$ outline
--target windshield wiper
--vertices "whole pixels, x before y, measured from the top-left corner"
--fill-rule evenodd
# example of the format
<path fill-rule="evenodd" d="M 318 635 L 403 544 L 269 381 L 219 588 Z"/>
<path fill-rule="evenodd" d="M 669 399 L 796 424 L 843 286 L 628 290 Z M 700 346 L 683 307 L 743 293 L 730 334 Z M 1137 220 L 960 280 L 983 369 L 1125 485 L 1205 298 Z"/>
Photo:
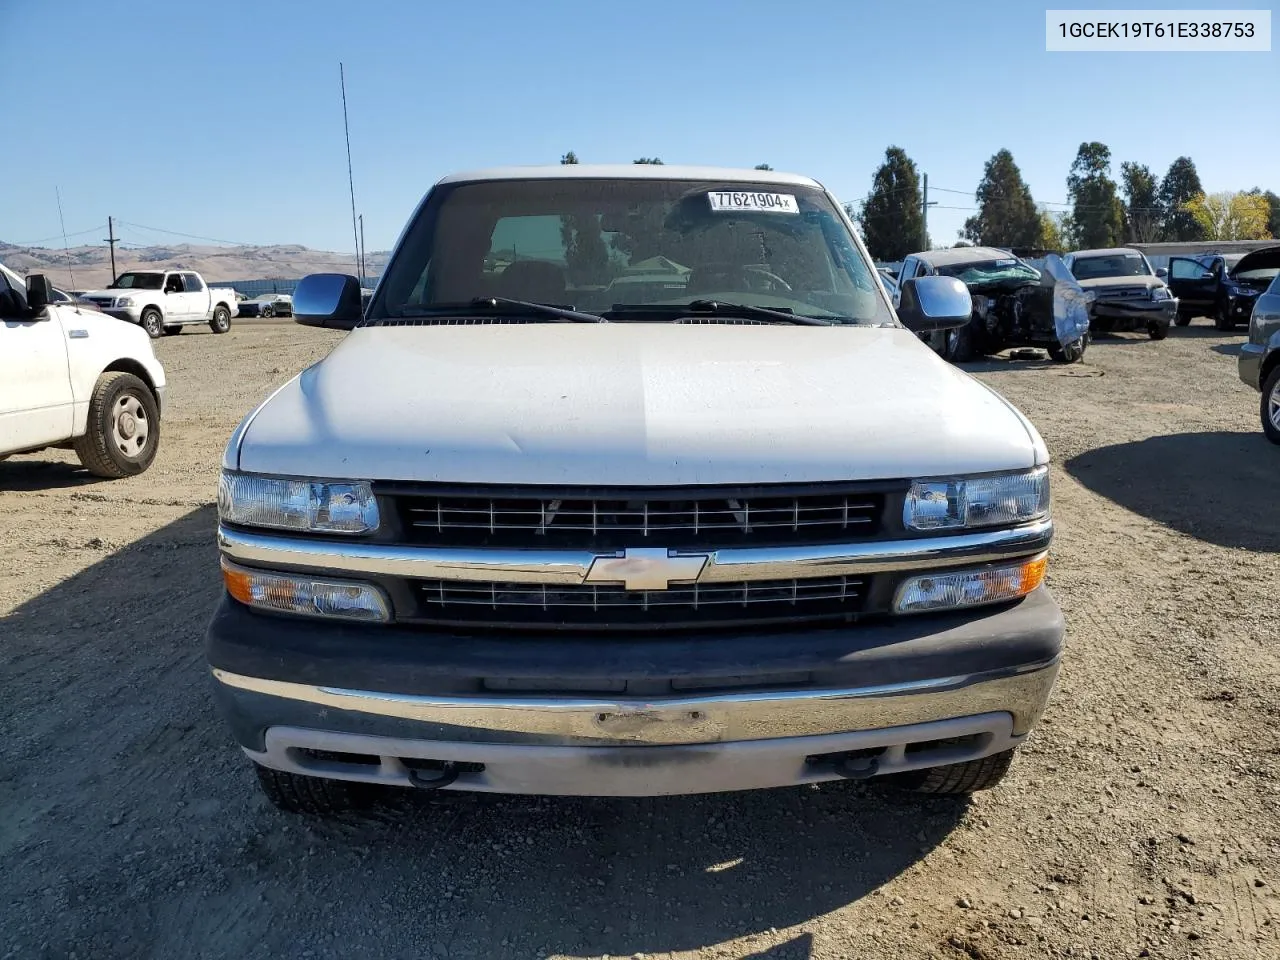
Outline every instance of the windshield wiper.
<path fill-rule="evenodd" d="M 694 300 L 687 305 L 687 309 L 697 313 L 709 313 L 717 315 L 803 325 L 832 326 L 834 322 L 821 318 L 777 310 L 746 304 L 731 303 L 713 300 Z"/>
<path fill-rule="evenodd" d="M 528 301 L 499 297 L 478 297 L 465 302 L 433 304 L 421 307 L 407 307 L 398 312 L 397 317 L 473 316 L 479 313 L 487 315 L 508 307 L 511 312 L 525 312 L 547 317 L 559 322 L 608 323 L 605 318 L 594 314 Z"/>

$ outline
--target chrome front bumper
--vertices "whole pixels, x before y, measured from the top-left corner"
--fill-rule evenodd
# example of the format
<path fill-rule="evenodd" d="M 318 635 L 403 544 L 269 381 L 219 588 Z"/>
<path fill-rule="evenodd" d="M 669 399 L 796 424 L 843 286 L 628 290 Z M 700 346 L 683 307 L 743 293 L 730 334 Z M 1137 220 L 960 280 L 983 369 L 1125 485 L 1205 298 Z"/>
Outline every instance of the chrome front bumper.
<path fill-rule="evenodd" d="M 667 698 L 473 697 L 409 696 L 259 679 L 214 669 L 222 708 L 265 730 L 261 748 L 243 747 L 252 760 L 267 767 L 308 775 L 407 786 L 413 783 L 406 759 L 480 765 L 484 768 L 461 774 L 449 789 L 560 795 L 664 795 L 773 787 L 835 779 L 841 775 L 823 758 L 851 751 L 875 751 L 880 775 L 974 759 L 1011 748 L 1023 740 L 1044 709 L 1059 667 L 1055 661 L 983 674 L 888 685 Z"/>

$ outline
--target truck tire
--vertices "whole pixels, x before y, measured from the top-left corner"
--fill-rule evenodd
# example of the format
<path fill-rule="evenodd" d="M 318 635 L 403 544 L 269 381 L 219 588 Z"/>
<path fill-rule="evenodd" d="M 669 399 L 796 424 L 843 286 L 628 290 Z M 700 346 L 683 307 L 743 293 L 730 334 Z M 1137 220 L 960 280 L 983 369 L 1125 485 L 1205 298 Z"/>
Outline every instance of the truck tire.
<path fill-rule="evenodd" d="M 1048 347 L 1049 356 L 1055 361 L 1068 364 L 1082 361 L 1087 345 L 1087 339 L 1082 338 L 1071 342 L 1064 347 L 1060 344 L 1054 344 Z"/>
<path fill-rule="evenodd" d="M 1220 331 L 1233 331 L 1236 325 L 1234 320 L 1230 317 L 1227 305 L 1221 303 L 1216 306 L 1214 314 L 1214 324 L 1216 329 Z"/>
<path fill-rule="evenodd" d="M 1193 316 L 1188 312 L 1184 310 L 1179 310 L 1174 321 L 1176 325 L 1180 327 L 1190 325 Z"/>
<path fill-rule="evenodd" d="M 945 335 L 945 359 L 954 364 L 969 362 L 975 358 L 975 333 L 972 321 L 964 326 L 947 331 Z"/>
<path fill-rule="evenodd" d="M 306 776 L 272 769 L 255 763 L 254 766 L 261 789 L 274 806 L 285 812 L 323 817 L 337 816 L 367 805 L 372 792 L 368 785 L 354 782 Z"/>
<path fill-rule="evenodd" d="M 82 465 L 94 475 L 109 479 L 117 479 L 142 473 L 150 466 L 156 455 L 160 437 L 159 413 L 155 398 L 146 384 L 136 376 L 122 372 L 106 372 L 98 378 L 90 398 L 86 433 L 71 442 Z"/>
<path fill-rule="evenodd" d="M 1280 444 L 1280 364 L 1276 364 L 1268 373 L 1262 385 L 1260 412 L 1264 434 L 1273 444 Z"/>
<path fill-rule="evenodd" d="M 152 339 L 157 339 L 162 335 L 163 329 L 163 321 L 162 316 L 159 310 L 153 307 L 149 307 L 143 310 L 139 320 L 139 324 L 147 333 Z"/>
<path fill-rule="evenodd" d="M 224 305 L 219 305 L 214 308 L 212 317 L 209 323 L 211 330 L 216 334 L 222 334 L 229 331 L 231 326 L 231 318 L 229 310 Z"/>
<path fill-rule="evenodd" d="M 1148 326 L 1148 333 L 1151 340 L 1156 341 L 1165 339 L 1168 335 L 1170 325 L 1167 320 L 1161 320 L 1157 321 L 1152 321 Z"/>
<path fill-rule="evenodd" d="M 966 794 L 995 787 L 1004 777 L 1010 768 L 1014 754 L 1014 748 L 989 756 L 961 763 L 925 769 L 897 775 L 891 778 L 894 785 L 916 792 L 938 795 Z"/>

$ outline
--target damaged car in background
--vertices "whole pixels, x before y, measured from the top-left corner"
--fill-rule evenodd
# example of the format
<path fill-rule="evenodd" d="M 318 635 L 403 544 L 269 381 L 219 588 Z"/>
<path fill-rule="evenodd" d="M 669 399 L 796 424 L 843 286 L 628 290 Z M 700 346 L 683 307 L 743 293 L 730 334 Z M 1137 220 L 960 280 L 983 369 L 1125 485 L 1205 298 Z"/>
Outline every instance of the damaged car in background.
<path fill-rule="evenodd" d="M 1057 362 L 1070 363 L 1081 360 L 1089 341 L 1089 305 L 1091 298 L 1057 255 L 1047 255 L 1040 270 L 1002 249 L 968 246 L 915 253 L 905 258 L 898 283 L 920 276 L 949 276 L 963 281 L 972 296 L 973 310 L 969 324 L 934 336 L 930 345 L 950 362 L 964 362 L 1020 345 L 1045 349 Z"/>
<path fill-rule="evenodd" d="M 1083 289 L 1094 294 L 1091 310 L 1091 328 L 1095 333 L 1104 334 L 1126 331 L 1146 331 L 1152 340 L 1164 340 L 1178 313 L 1179 303 L 1163 279 L 1140 251 L 1130 248 L 1109 248 L 1077 251 L 1065 255 L 1064 262 Z"/>

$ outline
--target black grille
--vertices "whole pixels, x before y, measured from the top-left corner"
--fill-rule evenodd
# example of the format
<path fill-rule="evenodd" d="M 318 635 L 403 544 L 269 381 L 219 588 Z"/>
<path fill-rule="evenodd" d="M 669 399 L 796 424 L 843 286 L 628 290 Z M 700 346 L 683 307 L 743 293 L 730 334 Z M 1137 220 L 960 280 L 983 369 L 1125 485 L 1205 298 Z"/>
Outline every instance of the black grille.
<path fill-rule="evenodd" d="M 445 580 L 418 581 L 419 619 L 432 622 L 500 624 L 512 627 L 566 626 L 646 629 L 655 625 L 707 625 L 784 620 L 846 618 L 862 611 L 867 591 L 867 581 L 849 576 L 809 579 L 677 585 L 666 590 L 627 590 L 619 586 L 579 585 L 570 586 Z"/>
<path fill-rule="evenodd" d="M 608 550 L 648 544 L 671 548 L 752 546 L 782 544 L 835 543 L 872 538 L 879 534 L 887 496 L 883 490 L 811 488 L 794 492 L 761 488 L 742 490 L 606 491 L 601 497 L 568 490 L 563 497 L 549 493 L 486 497 L 392 490 L 406 542 L 444 546 L 474 546 Z"/>

